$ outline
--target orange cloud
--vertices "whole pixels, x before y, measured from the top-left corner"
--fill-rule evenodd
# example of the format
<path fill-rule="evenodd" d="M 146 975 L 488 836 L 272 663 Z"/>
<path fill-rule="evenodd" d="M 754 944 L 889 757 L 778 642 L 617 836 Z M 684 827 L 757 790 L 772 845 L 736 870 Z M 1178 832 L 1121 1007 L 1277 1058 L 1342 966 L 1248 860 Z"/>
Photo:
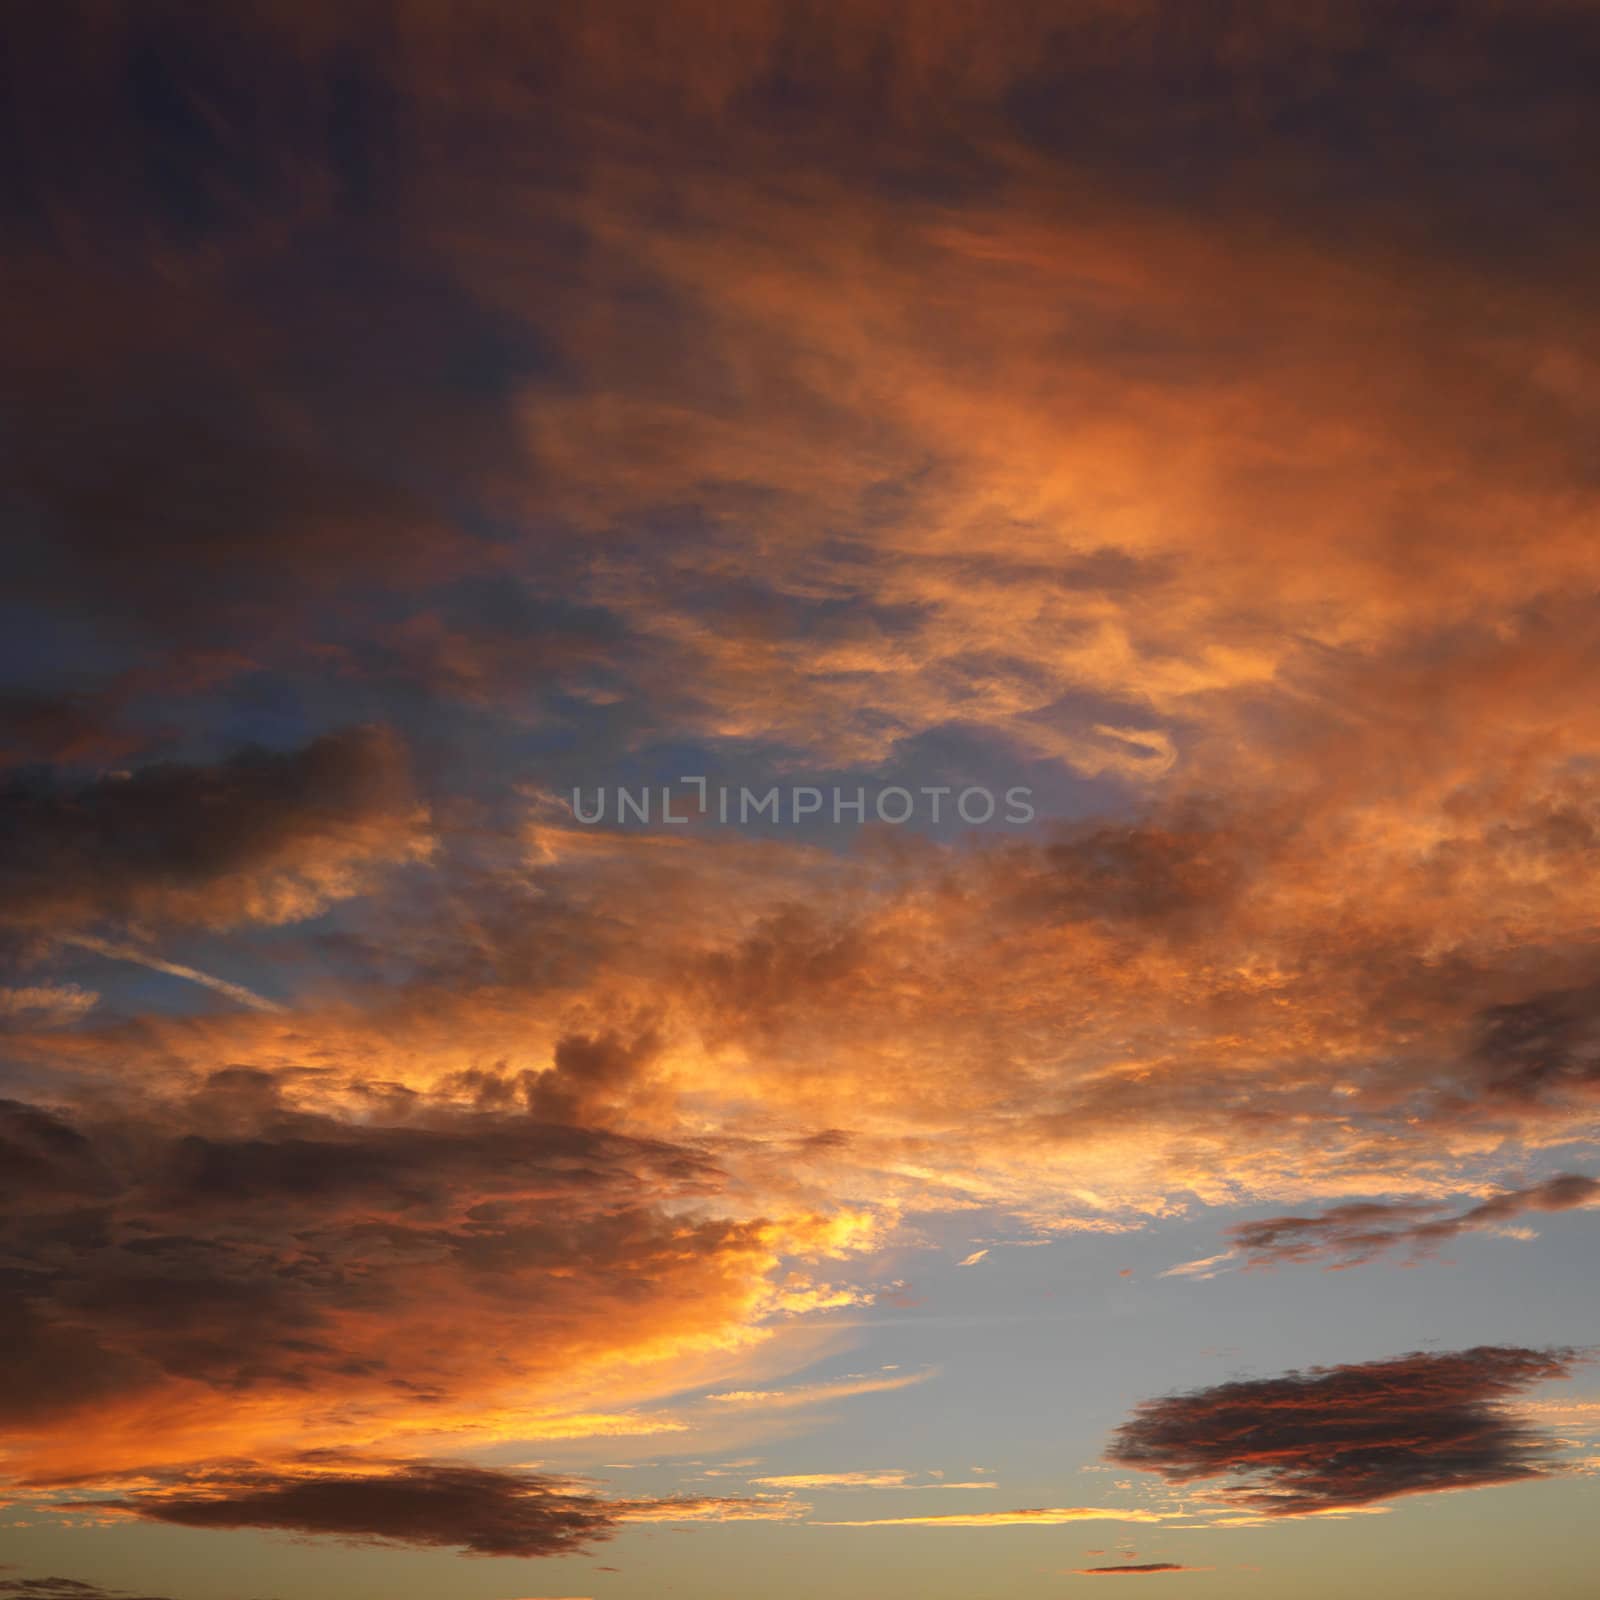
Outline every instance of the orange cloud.
<path fill-rule="evenodd" d="M 197 1481 L 161 1503 L 217 1525 L 394 1529 L 396 1487 L 277 1481 L 286 1452 L 692 1430 L 906 1387 L 929 1373 L 788 1384 L 784 1337 L 868 1305 L 924 1212 L 1007 1211 L 1039 1235 L 1131 1229 L 1200 1203 L 1328 1206 L 1239 1237 L 1263 1256 L 1381 1249 L 1567 1203 L 1535 1179 L 1455 1218 L 1431 1209 L 1593 1134 L 1600 1004 L 1591 876 L 1600 831 L 1592 425 L 1600 342 L 1588 303 L 1594 97 L 1540 60 L 1592 52 L 1594 25 L 1566 5 L 1473 5 L 1393 49 L 1383 9 L 1271 6 L 1220 40 L 1143 0 L 1019 5 L 1005 27 L 965 0 L 810 8 L 684 4 L 568 9 L 397 5 L 381 33 L 295 3 L 159 26 L 111 7 L 30 18 L 8 87 L 21 187 L 0 352 L 21 396 L 8 458 L 24 552 L 6 602 L 65 641 L 30 686 L 0 695 L 0 953 L 20 967 L 0 1006 L 18 1098 L 4 1107 L 5 1256 L 25 1287 L 9 1317 L 5 1471 L 33 1483 L 250 1457 L 267 1479 Z M 694 750 L 708 772 L 1013 773 L 1053 795 L 1062 818 L 961 843 L 868 828 L 850 839 L 587 829 L 563 805 L 573 780 Z M 143 1010 L 82 964 L 98 954 L 185 978 L 211 1010 Z M 1070 1508 L 893 1521 L 983 1526 L 1156 1514 Z M 1302 104 L 1305 81 L 1327 83 L 1336 138 Z M 410 1484 L 437 1511 L 454 1479 Z"/>
<path fill-rule="evenodd" d="M 796 1474 L 756 1477 L 750 1481 L 771 1487 L 807 1489 L 812 1488 L 898 1488 L 909 1487 L 910 1473 L 902 1470 L 862 1470 L 834 1473 Z"/>
<path fill-rule="evenodd" d="M 936 1374 L 930 1370 L 889 1376 L 864 1376 L 819 1383 L 799 1385 L 787 1389 L 740 1390 L 709 1394 L 706 1398 L 708 1403 L 735 1409 L 788 1409 L 815 1405 L 866 1394 L 897 1391 L 929 1381 Z"/>
<path fill-rule="evenodd" d="M 1159 1523 L 1166 1514 L 1134 1509 L 1114 1509 L 1090 1507 L 1024 1509 L 1002 1512 L 980 1512 L 820 1523 L 825 1526 L 873 1527 L 886 1526 L 993 1527 L 1028 1526 L 1053 1526 L 1084 1521 L 1110 1521 L 1136 1523 Z"/>
<path fill-rule="evenodd" d="M 575 1414 L 558 1406 L 563 1394 L 612 1370 L 659 1371 L 697 1352 L 737 1352 L 795 1294 L 778 1227 L 719 1216 L 706 1205 L 716 1170 L 696 1151 L 503 1115 L 433 1114 L 386 1126 L 297 1111 L 267 1078 L 235 1068 L 190 1100 L 107 1120 L 75 1122 L 13 1101 L 0 1119 L 11 1174 L 7 1253 L 33 1287 L 10 1313 L 7 1469 L 25 1477 L 71 1477 L 132 1461 L 161 1464 L 227 1449 L 280 1449 L 291 1439 L 332 1443 L 390 1428 L 527 1437 L 681 1429 L 675 1418 Z M 63 1251 L 55 1232 L 60 1216 L 95 1206 L 106 1226 L 93 1251 Z M 476 1332 L 466 1342 L 449 1334 L 469 1314 Z M 94 1415 L 94 1443 L 69 1422 Z"/>

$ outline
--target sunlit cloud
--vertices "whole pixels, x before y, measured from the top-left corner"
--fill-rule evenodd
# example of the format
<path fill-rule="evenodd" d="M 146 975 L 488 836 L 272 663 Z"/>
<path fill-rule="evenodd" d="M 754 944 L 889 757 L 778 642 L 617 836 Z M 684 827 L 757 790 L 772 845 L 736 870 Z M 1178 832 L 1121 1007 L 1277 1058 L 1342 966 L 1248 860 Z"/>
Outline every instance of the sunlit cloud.
<path fill-rule="evenodd" d="M 1151 0 L 986 9 L 957 3 L 659 4 L 597 20 L 580 7 L 246 8 L 43 7 L 17 24 L 6 93 L 17 202 L 7 210 L 7 485 L 19 555 L 0 602 L 7 680 L 0 687 L 0 1248 L 7 1277 L 0 1470 L 20 1505 L 68 1489 L 120 1520 L 516 1556 L 579 1551 L 633 1523 L 802 1520 L 808 1493 L 993 1487 L 779 1446 L 837 1416 L 971 1382 L 984 1361 L 861 1343 L 891 1328 L 987 1330 L 1026 1275 L 1199 1213 L 1220 1215 L 1198 1258 L 1108 1282 L 1123 1315 L 1204 1296 L 1221 1314 L 1277 1281 L 1244 1270 L 1428 1260 L 1470 1233 L 1538 1271 L 1593 1217 L 1600 1008 L 1593 883 L 1600 819 L 1593 254 L 1596 22 L 1580 6 L 1467 0 L 1413 28 L 1382 7 L 1269 7 L 1214 28 Z M 1119 1460 L 1195 1490 L 1184 1527 L 1380 1514 L 1394 1497 L 1553 1476 L 1570 1455 L 1505 1409 L 1572 1355 L 1504 1346 L 1292 1372 L 1150 1400 L 1118 1433 Z M 573 793 L 686 784 L 887 789 L 946 806 L 937 826 L 822 817 L 745 829 L 707 807 L 638 826 L 583 821 Z M 475 1458 L 567 1456 L 659 1435 L 664 1481 L 760 1468 L 759 1494 L 636 1498 Z M 1180 1512 L 1050 1507 L 845 1524 L 970 1527 L 1166 1521 Z M 968 784 L 1031 795 L 1027 822 L 970 825 L 951 801 Z M 1529 1405 L 1539 1427 L 1584 1433 L 1588 1414 Z M 1133 1560 L 1084 1575 L 1192 1571 Z"/>
<path fill-rule="evenodd" d="M 862 1376 L 796 1386 L 788 1389 L 740 1390 L 709 1394 L 706 1399 L 709 1403 L 736 1409 L 788 1409 L 822 1404 L 863 1395 L 898 1391 L 927 1382 L 937 1375 L 933 1370 L 927 1370 L 888 1376 Z"/>
<path fill-rule="evenodd" d="M 809 1489 L 816 1488 L 907 1488 L 912 1474 L 899 1470 L 863 1470 L 837 1473 L 796 1474 L 755 1477 L 752 1482 L 773 1487 Z"/>
<path fill-rule="evenodd" d="M 1086 1521 L 1108 1521 L 1130 1523 L 1159 1523 L 1166 1519 L 1166 1514 L 1146 1510 L 1087 1507 L 1037 1508 L 995 1512 L 980 1512 L 826 1522 L 819 1525 L 858 1527 L 919 1526 L 953 1528 L 980 1528 L 1054 1526 Z"/>

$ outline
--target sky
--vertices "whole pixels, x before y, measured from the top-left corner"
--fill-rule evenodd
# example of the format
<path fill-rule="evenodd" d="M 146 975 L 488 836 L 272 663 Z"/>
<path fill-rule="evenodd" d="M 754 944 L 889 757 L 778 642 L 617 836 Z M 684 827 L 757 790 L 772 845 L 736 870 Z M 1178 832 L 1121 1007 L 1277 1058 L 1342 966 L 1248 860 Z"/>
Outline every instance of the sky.
<path fill-rule="evenodd" d="M 64 1600 L 1038 1600 L 1121 1576 L 1188 1596 L 1578 1597 L 1593 1593 L 1600 1178 L 1600 496 L 1594 438 L 1600 402 L 1600 9 L 1574 0 L 1188 4 L 1133 0 L 621 0 L 60 2 L 12 7 L 4 65 L 0 691 L 0 1596 Z"/>

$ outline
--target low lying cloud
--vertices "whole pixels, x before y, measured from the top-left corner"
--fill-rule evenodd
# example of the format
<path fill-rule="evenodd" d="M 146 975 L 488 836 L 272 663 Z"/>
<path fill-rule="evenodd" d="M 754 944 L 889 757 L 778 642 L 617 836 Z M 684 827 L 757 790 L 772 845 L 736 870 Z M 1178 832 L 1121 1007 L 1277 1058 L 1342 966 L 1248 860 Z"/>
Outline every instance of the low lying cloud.
<path fill-rule="evenodd" d="M 1225 1478 L 1216 1499 L 1266 1516 L 1293 1516 L 1367 1506 L 1391 1498 L 1542 1478 L 1561 1469 L 1556 1447 L 1503 1408 L 1503 1402 L 1539 1381 L 1569 1377 L 1579 1354 L 1573 1350 L 1479 1347 L 1455 1353 L 1415 1353 L 1387 1360 L 1294 1372 L 1278 1378 L 1240 1381 L 1148 1401 L 1116 1432 L 1106 1458 L 1116 1464 L 1156 1473 L 1172 1484 Z"/>
<path fill-rule="evenodd" d="M 453 1548 L 470 1555 L 531 1558 L 573 1554 L 609 1537 L 626 1521 L 786 1520 L 805 1513 L 805 1505 L 782 1497 L 683 1497 L 610 1501 L 589 1491 L 580 1481 L 542 1474 L 435 1462 L 413 1462 L 379 1467 L 221 1468 L 128 1495 L 84 1503 L 86 1508 L 123 1513 L 145 1520 L 195 1528 L 274 1530 L 351 1542 Z"/>
<path fill-rule="evenodd" d="M 573 1373 L 620 1356 L 657 1362 L 736 1334 L 768 1305 L 789 1225 L 708 1215 L 719 1172 L 696 1149 L 540 1120 L 523 1111 L 469 1113 L 415 1095 L 385 1121 L 312 1111 L 285 1099 L 270 1076 L 233 1068 L 154 1106 L 85 1116 L 0 1100 L 0 1188 L 8 1361 L 0 1376 L 0 1411 L 20 1467 L 33 1479 L 234 1453 L 275 1458 L 290 1443 L 335 1443 L 344 1406 L 416 1416 L 432 1427 L 494 1424 L 494 1395 L 514 1396 L 523 1427 L 549 1413 L 558 1431 L 571 1432 L 558 1406 Z"/>
<path fill-rule="evenodd" d="M 98 1503 L 147 1520 L 195 1528 L 280 1530 L 352 1541 L 454 1547 L 479 1555 L 535 1557 L 573 1553 L 613 1533 L 618 1514 L 595 1496 L 571 1491 L 563 1480 L 463 1466 L 420 1464 L 391 1472 L 288 1475 L 272 1471 L 217 1474 L 200 1483 Z"/>
<path fill-rule="evenodd" d="M 1087 1576 L 1130 1575 L 1151 1575 L 1167 1573 L 1203 1571 L 1212 1569 L 1194 1567 L 1176 1563 L 1158 1562 L 1074 1569 L 1074 1575 Z"/>
<path fill-rule="evenodd" d="M 61 1577 L 46 1576 L 36 1578 L 0 1579 L 0 1596 L 10 1596 L 20 1600 L 167 1600 L 164 1596 L 134 1595 L 122 1590 L 109 1589 L 87 1581 Z"/>

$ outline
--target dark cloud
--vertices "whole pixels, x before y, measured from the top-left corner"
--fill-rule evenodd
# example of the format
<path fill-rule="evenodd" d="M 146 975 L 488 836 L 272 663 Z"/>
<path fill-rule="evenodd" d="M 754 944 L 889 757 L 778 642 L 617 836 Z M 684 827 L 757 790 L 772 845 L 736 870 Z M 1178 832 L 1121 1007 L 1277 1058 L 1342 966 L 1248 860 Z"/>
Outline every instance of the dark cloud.
<path fill-rule="evenodd" d="M 75 1120 L 22 1103 L 0 1103 L 6 1221 L 0 1227 L 8 1360 L 0 1369 L 0 1415 L 26 1428 L 176 1382 L 237 1394 L 434 1386 L 552 1368 L 605 1324 L 644 1333 L 653 1303 L 664 1313 L 676 1281 L 698 1277 L 702 1293 L 734 1292 L 717 1265 L 724 1250 L 735 1263 L 757 1249 L 757 1234 L 733 1224 L 668 1216 L 658 1202 L 712 1194 L 721 1178 L 703 1156 L 683 1147 L 536 1119 L 525 1112 L 459 1113 L 414 1096 L 409 1126 L 293 1111 L 254 1075 L 234 1071 L 158 1112 Z M 407 1318 L 430 1319 L 435 1295 L 477 1306 L 484 1346 L 439 1347 L 431 1334 L 406 1349 Z M 495 1346 L 514 1322 L 526 1352 L 510 1364 Z"/>
<path fill-rule="evenodd" d="M 1593 181 L 1573 152 L 1593 125 L 1585 69 L 1600 51 L 1593 20 L 1552 4 L 1503 9 L 1481 0 L 1402 15 L 1372 2 L 1341 8 L 1336 18 L 1279 3 L 1200 22 L 1173 0 L 1073 8 L 1021 0 L 998 32 L 961 7 L 915 8 L 889 0 L 804 17 L 779 3 L 752 3 L 736 36 L 718 28 L 713 52 L 697 13 L 631 11 L 597 40 L 556 3 L 484 8 L 478 51 L 508 55 L 547 103 L 529 159 L 571 159 L 560 112 L 600 99 L 689 154 L 716 150 L 726 163 L 782 143 L 798 165 L 839 170 L 845 151 L 858 155 L 855 182 L 881 198 L 956 204 L 998 183 L 1005 169 L 996 148 L 1017 144 L 1159 204 L 1276 210 L 1306 228 L 1355 210 L 1402 238 L 1420 225 L 1404 208 L 1422 199 L 1433 229 L 1461 248 L 1489 249 L 1476 225 L 1489 205 L 1549 247 L 1564 242 Z M 146 230 L 175 252 L 381 213 L 413 168 L 421 138 L 406 54 L 440 30 L 402 16 L 383 27 L 310 27 L 305 7 L 282 0 L 234 26 L 250 40 L 243 66 L 225 29 L 138 8 L 62 8 L 63 18 L 30 19 L 13 85 L 16 215 L 41 233 L 58 223 L 64 196 Z M 41 61 L 85 60 L 65 86 L 69 107 L 90 122 L 78 133 L 32 77 Z M 124 135 L 107 156 L 91 136 L 110 122 Z M 678 53 L 694 46 L 704 58 L 696 74 L 683 72 Z"/>
<path fill-rule="evenodd" d="M 597 1036 L 569 1035 L 558 1040 L 553 1055 L 553 1069 L 530 1082 L 527 1091 L 529 1109 L 536 1115 L 564 1123 L 590 1120 L 606 1101 L 631 1085 L 658 1052 L 659 1042 L 648 1032 L 628 1042 L 612 1032 Z"/>
<path fill-rule="evenodd" d="M 1572 1091 L 1585 1092 L 1600 1084 L 1600 984 L 1578 988 L 1554 990 L 1484 1010 L 1478 1017 L 1473 1055 L 1490 1093 L 1513 1101 L 1530 1102 Z"/>
<path fill-rule="evenodd" d="M 1600 1202 L 1600 1180 L 1577 1175 L 1562 1175 L 1529 1188 L 1502 1192 L 1454 1216 L 1437 1215 L 1444 1207 L 1438 1203 L 1358 1203 L 1336 1206 L 1314 1217 L 1281 1216 L 1237 1225 L 1227 1230 L 1236 1248 L 1253 1267 L 1326 1259 L 1340 1267 L 1359 1265 L 1404 1245 L 1417 1255 L 1427 1255 L 1445 1242 L 1467 1232 L 1486 1230 L 1508 1224 L 1524 1214 L 1560 1212 Z"/>
<path fill-rule="evenodd" d="M 94 696 L 0 689 L 0 769 L 39 763 L 67 763 L 90 759 L 106 760 L 136 747 L 139 741 L 118 730 L 108 708 Z"/>
<path fill-rule="evenodd" d="M 178 8 L 68 5 L 20 20 L 6 63 L 7 295 L 28 300 L 36 315 L 3 335 L 12 420 L 0 456 L 15 551 L 2 602 L 8 631 L 21 631 L 39 606 L 58 621 L 20 670 L 64 678 L 76 694 L 132 663 L 227 645 L 246 669 L 266 658 L 320 669 L 357 614 L 377 632 L 422 589 L 489 564 L 489 541 L 459 513 L 489 497 L 523 454 L 518 397 L 559 375 L 559 357 L 533 316 L 496 304 L 467 283 L 412 212 L 430 188 L 416 132 L 417 85 L 396 79 L 406 53 L 389 26 L 317 28 L 298 5 L 276 4 L 229 23 Z M 22 727 L 32 745 L 82 742 L 36 708 Z"/>
<path fill-rule="evenodd" d="M 20 1102 L 0 1100 L 0 1198 L 11 1215 L 25 1209 L 79 1203 L 116 1190 L 116 1181 L 104 1164 L 92 1141 L 68 1122 L 45 1109 Z"/>
<path fill-rule="evenodd" d="M 1366 1505 L 1397 1497 L 1535 1479 L 1559 1470 L 1555 1444 L 1524 1427 L 1502 1404 L 1535 1383 L 1570 1376 L 1578 1352 L 1507 1347 L 1480 1347 L 1453 1353 L 1415 1353 L 1389 1360 L 1309 1370 L 1272 1379 L 1245 1380 L 1145 1402 L 1114 1436 L 1107 1459 L 1121 1465 L 1158 1473 L 1171 1484 L 1226 1478 L 1215 1496 L 1226 1504 L 1267 1516 L 1290 1516 Z"/>
<path fill-rule="evenodd" d="M 1583 63 L 1600 59 L 1600 33 L 1592 19 L 1538 5 L 1513 13 L 1481 3 L 1396 13 L 1373 3 L 1343 8 L 1336 23 L 1290 6 L 1254 6 L 1219 28 L 1165 4 L 1087 9 L 1082 17 L 1065 18 L 1007 95 L 1010 108 L 1024 136 L 1057 156 L 1093 165 L 1135 191 L 1167 203 L 1267 206 L 1314 229 L 1359 202 L 1373 223 L 1402 236 L 1411 228 L 1403 207 L 1425 195 L 1429 230 L 1463 249 L 1486 248 L 1476 226 L 1486 204 L 1515 215 L 1548 240 L 1571 240 L 1571 223 L 1548 213 L 1555 195 L 1588 192 L 1591 180 L 1562 149 L 1563 130 L 1578 112 Z M 1542 113 L 1521 121 L 1512 108 L 1524 97 L 1539 100 Z"/>
<path fill-rule="evenodd" d="M 267 1529 L 351 1541 L 456 1548 L 469 1555 L 532 1558 L 574 1554 L 610 1537 L 627 1520 L 671 1521 L 782 1516 L 793 1510 L 793 1501 L 756 1497 L 682 1497 L 607 1501 L 574 1480 L 536 1473 L 431 1462 L 408 1462 L 365 1471 L 334 1464 L 312 1470 L 221 1468 L 128 1496 L 84 1502 L 85 1506 L 122 1511 L 150 1521 L 207 1529 Z"/>
<path fill-rule="evenodd" d="M 1112 1575 L 1146 1575 L 1163 1573 L 1208 1570 L 1174 1563 L 1161 1562 L 1157 1563 L 1145 1563 L 1075 1569 L 1075 1575 L 1095 1576 Z"/>
<path fill-rule="evenodd" d="M 108 1588 L 90 1582 L 61 1577 L 39 1577 L 16 1579 L 0 1579 L 0 1595 L 16 1596 L 20 1600 L 164 1600 L 164 1597 L 132 1594 L 125 1590 Z"/>
<path fill-rule="evenodd" d="M 860 929 L 847 923 L 840 927 L 802 904 L 780 906 L 747 932 L 733 948 L 712 953 L 704 962 L 703 978 L 718 1017 L 748 1017 L 760 1023 L 787 1011 L 805 1012 L 847 992 L 860 978 L 865 950 Z"/>
<path fill-rule="evenodd" d="M 615 1532 L 619 1509 L 593 1495 L 574 1491 L 567 1481 L 540 1475 L 424 1462 L 380 1474 L 329 1471 L 295 1477 L 271 1471 L 220 1473 L 189 1489 L 179 1488 L 99 1503 L 157 1522 L 208 1529 L 273 1529 L 360 1542 L 373 1541 L 456 1548 L 475 1555 L 527 1557 L 557 1556 L 580 1551 Z"/>
<path fill-rule="evenodd" d="M 1190 929 L 1196 918 L 1213 926 L 1269 856 L 1273 832 L 1267 818 L 1252 819 L 1254 827 L 1219 806 L 1190 803 L 1169 815 L 1152 816 L 1128 825 L 1087 824 L 1058 830 L 1058 837 L 1038 851 L 1016 851 L 1011 859 L 1017 875 L 1012 890 L 1018 910 L 1030 915 Z"/>
<path fill-rule="evenodd" d="M 278 921 L 321 908 L 345 872 L 410 855 L 422 844 L 422 822 L 401 741 L 382 728 L 359 728 L 321 737 L 294 751 L 248 749 L 215 765 L 156 764 L 74 785 L 43 776 L 17 775 L 0 787 L 0 918 L 24 928 L 61 929 L 103 918 L 219 924 L 252 920 Z"/>

